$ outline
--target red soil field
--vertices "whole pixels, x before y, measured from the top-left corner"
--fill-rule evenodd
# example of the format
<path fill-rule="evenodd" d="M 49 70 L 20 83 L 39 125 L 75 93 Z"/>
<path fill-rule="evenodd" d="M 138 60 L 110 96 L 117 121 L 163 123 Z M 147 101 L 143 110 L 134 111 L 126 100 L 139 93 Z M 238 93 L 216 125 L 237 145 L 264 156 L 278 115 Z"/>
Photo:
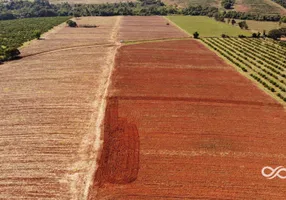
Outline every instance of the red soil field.
<path fill-rule="evenodd" d="M 173 38 L 177 38 L 190 37 L 185 32 L 176 27 L 170 23 L 170 25 L 165 25 L 170 22 L 169 21 L 163 17 L 157 16 L 126 16 L 122 18 L 119 33 L 118 39 L 123 40 L 131 41 L 136 40 L 149 40 L 156 39 Z"/>
<path fill-rule="evenodd" d="M 200 68 L 207 67 L 227 67 L 222 59 L 216 56 L 216 54 L 210 51 L 205 47 L 198 43 L 191 40 L 185 40 L 181 41 L 158 42 L 154 47 L 153 43 L 147 43 L 140 45 L 133 45 L 127 46 L 123 48 L 118 52 L 117 61 L 117 66 L 133 67 L 143 67 L 154 68 L 156 65 L 156 68 L 161 67 L 159 68 L 166 67 L 164 68 L 196 67 Z M 122 55 L 126 55 L 124 54 L 129 54 L 123 58 L 125 60 L 121 59 Z M 152 54 L 150 54 L 150 48 L 152 48 Z M 180 51 L 181 55 L 173 56 L 179 53 Z"/>
<path fill-rule="evenodd" d="M 139 166 L 139 137 L 137 127 L 133 124 L 129 124 L 127 120 L 123 118 L 119 118 L 118 113 L 118 99 L 114 98 L 109 100 L 107 107 L 105 119 L 105 130 L 104 139 L 105 143 L 102 156 L 104 159 L 101 160 L 100 168 L 97 170 L 96 179 L 100 181 L 98 185 L 102 185 L 104 182 L 117 183 L 121 184 L 133 182 L 137 177 Z"/>
<path fill-rule="evenodd" d="M 109 139 L 105 141 L 100 162 L 100 167 L 95 177 L 94 199 L 285 199 L 286 186 L 284 180 L 277 178 L 269 180 L 261 175 L 261 169 L 266 166 L 276 167 L 286 165 L 286 147 L 285 143 L 286 113 L 281 105 L 255 86 L 251 81 L 245 78 L 198 42 L 194 40 L 183 41 L 155 43 L 141 44 L 121 47 L 117 55 L 115 68 L 109 93 L 109 102 L 106 109 L 105 134 Z M 115 133 L 126 130 L 127 137 Z M 205 52 L 205 56 L 199 55 L 202 59 L 198 59 L 198 52 Z M 127 128 L 122 124 L 129 124 L 133 129 Z M 137 156 L 139 150 L 139 162 L 134 162 Z M 131 139 L 129 143 L 125 142 L 127 138 Z M 129 181 L 111 181 L 115 179 Z M 116 172 L 120 171 L 118 175 L 109 171 Z M 150 56 L 146 56 L 147 51 Z"/>

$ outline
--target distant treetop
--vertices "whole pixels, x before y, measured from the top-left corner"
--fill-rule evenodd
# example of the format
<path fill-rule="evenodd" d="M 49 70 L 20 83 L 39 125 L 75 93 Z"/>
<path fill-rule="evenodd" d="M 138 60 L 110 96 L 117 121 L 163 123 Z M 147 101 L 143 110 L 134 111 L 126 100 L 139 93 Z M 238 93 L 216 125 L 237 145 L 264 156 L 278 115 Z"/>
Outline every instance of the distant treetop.
<path fill-rule="evenodd" d="M 73 16 L 77 17 L 84 16 L 105 16 L 128 15 L 137 15 L 141 16 L 154 15 L 170 15 L 175 14 L 208 16 L 211 17 L 217 17 L 217 19 L 230 18 L 234 19 L 268 21 L 280 21 L 282 17 L 279 15 L 271 15 L 237 12 L 232 10 L 227 12 L 226 11 L 222 12 L 216 7 L 211 7 L 195 6 L 191 5 L 185 8 L 180 8 L 174 5 L 166 5 L 160 0 L 139 0 L 135 2 L 105 3 L 106 4 L 71 4 L 67 3 L 55 4 L 51 4 L 46 0 L 37 0 L 33 1 L 23 0 L 12 0 L 4 2 L 0 2 L 0 20 L 14 19 L 19 18 L 44 17 L 59 16 Z M 222 0 L 221 2 L 226 9 L 229 9 L 233 7 L 235 0 Z"/>

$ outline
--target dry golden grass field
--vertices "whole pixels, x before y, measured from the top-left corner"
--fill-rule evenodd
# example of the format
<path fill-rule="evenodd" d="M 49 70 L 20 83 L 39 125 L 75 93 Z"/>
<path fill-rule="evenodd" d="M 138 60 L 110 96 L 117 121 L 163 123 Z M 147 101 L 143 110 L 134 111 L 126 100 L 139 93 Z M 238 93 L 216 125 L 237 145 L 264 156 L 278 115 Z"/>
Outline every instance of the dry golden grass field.
<path fill-rule="evenodd" d="M 78 20 L 78 24 L 95 24 L 100 26 L 95 29 L 69 28 L 62 25 L 45 35 L 43 40 L 32 41 L 30 45 L 22 49 L 24 58 L 1 65 L 0 80 L 0 105 L 1 109 L 0 122 L 1 133 L 0 138 L 0 169 L 1 173 L 0 186 L 0 199 L 84 199 L 92 179 L 91 179 L 96 167 L 96 154 L 100 141 L 99 135 L 100 129 L 100 124 L 104 109 L 103 97 L 107 87 L 113 60 L 117 47 L 116 42 L 116 35 L 119 24 L 120 17 L 97 17 Z"/>

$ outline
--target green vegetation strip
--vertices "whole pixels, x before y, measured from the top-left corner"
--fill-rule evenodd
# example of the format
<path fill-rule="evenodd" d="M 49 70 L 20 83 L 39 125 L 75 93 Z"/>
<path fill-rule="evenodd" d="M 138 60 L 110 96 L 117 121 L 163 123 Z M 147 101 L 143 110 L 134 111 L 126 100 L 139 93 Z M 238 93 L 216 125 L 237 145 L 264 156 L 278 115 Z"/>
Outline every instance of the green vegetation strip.
<path fill-rule="evenodd" d="M 246 56 L 244 59 L 248 60 L 249 57 L 251 62 L 251 63 L 257 67 L 268 73 L 270 75 L 277 79 L 278 79 L 278 76 L 285 78 L 285 74 L 283 74 L 284 69 L 277 64 L 273 63 L 265 58 L 269 56 L 261 56 L 259 51 L 255 51 L 255 49 L 253 48 L 241 45 L 243 43 L 238 43 L 233 40 L 225 39 L 224 41 L 228 46 L 232 46 L 232 48 L 239 52 L 240 52 Z M 271 70 L 272 72 L 268 71 Z M 255 56 L 252 55 L 256 54 L 255 55 Z"/>
<path fill-rule="evenodd" d="M 271 42 L 267 41 L 251 40 L 250 41 L 251 43 L 255 45 L 263 45 L 266 50 L 270 52 L 275 53 L 283 57 L 280 58 L 284 59 L 285 62 L 283 63 L 286 63 L 286 48 L 284 47 L 282 47 L 272 42 L 271 43 L 273 44 L 268 44 Z"/>
<path fill-rule="evenodd" d="M 286 69 L 286 62 L 285 58 L 281 57 L 274 52 L 270 50 L 268 50 L 268 51 L 263 48 L 263 45 L 259 44 L 254 44 L 248 41 L 250 40 L 248 38 L 247 40 L 241 39 L 240 42 L 241 43 L 240 46 L 245 47 L 252 47 L 253 51 L 255 51 L 257 53 L 262 55 L 263 57 L 268 59 L 274 63 L 278 63 L 280 64 L 282 69 L 280 70 L 284 71 L 283 67 L 284 68 Z M 233 41 L 236 39 L 229 39 Z M 269 51 L 272 54 L 270 55 L 269 56 Z"/>
<path fill-rule="evenodd" d="M 251 51 L 250 54 L 245 53 L 245 51 L 247 51 L 249 52 L 246 48 L 243 52 L 242 50 L 235 47 L 236 46 L 238 45 L 234 44 L 229 44 L 227 41 L 227 39 L 221 39 L 224 41 L 220 41 L 219 39 L 213 39 L 215 40 L 219 43 L 225 48 L 231 51 L 233 49 L 237 52 L 235 53 L 239 52 L 241 53 L 240 56 L 243 60 L 244 58 L 244 64 L 246 64 L 245 61 L 246 61 L 252 64 L 251 70 L 252 69 L 256 72 L 262 77 L 268 81 L 273 85 L 281 90 L 281 91 L 286 92 L 286 88 L 283 86 L 277 83 L 276 84 L 276 80 L 272 80 L 268 75 L 272 76 L 273 77 L 278 80 L 284 84 L 284 81 L 278 79 L 278 77 L 274 75 L 270 72 L 256 63 L 257 62 L 254 62 L 250 59 L 256 60 L 256 58 L 251 55 Z M 261 70 L 267 74 L 265 74 L 263 73 L 259 70 Z M 258 63 L 260 62 L 258 61 L 257 61 Z M 253 67 L 254 65 L 254 69 Z M 223 43 L 224 42 L 226 43 Z"/>
<path fill-rule="evenodd" d="M 9 49 L 17 48 L 21 46 L 26 42 L 36 38 L 39 33 L 41 34 L 64 22 L 71 17 L 46 17 L 44 18 L 30 18 L 24 19 L 8 20 L 0 21 L 0 60 L 9 60 L 9 55 L 7 53 Z"/>
<path fill-rule="evenodd" d="M 202 16 L 168 16 L 167 18 L 176 24 L 181 28 L 187 32 L 192 35 L 193 33 L 197 31 L 200 35 L 200 37 L 219 37 L 223 34 L 230 36 L 234 36 L 243 35 L 250 36 L 251 32 L 246 30 L 242 30 L 237 26 L 233 26 L 229 24 L 221 22 L 216 21 L 213 19 L 208 17 Z"/>
<path fill-rule="evenodd" d="M 210 47 L 219 53 L 242 70 L 268 90 L 274 94 L 283 101 L 286 102 L 286 90 L 285 77 L 284 62 L 280 59 L 281 62 L 274 63 L 274 61 L 271 57 L 273 51 L 265 51 L 268 45 L 273 46 L 268 43 L 264 43 L 259 40 L 255 41 L 252 39 L 224 38 L 206 38 L 201 40 Z M 252 44 L 255 42 L 256 46 Z M 262 53 L 259 50 L 261 49 Z"/>

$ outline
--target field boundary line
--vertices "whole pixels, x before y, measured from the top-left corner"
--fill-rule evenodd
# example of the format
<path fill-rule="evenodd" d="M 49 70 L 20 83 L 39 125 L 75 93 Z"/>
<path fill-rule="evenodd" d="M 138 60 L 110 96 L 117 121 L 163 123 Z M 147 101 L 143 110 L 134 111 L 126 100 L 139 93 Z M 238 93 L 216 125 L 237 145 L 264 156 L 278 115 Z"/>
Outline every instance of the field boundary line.
<path fill-rule="evenodd" d="M 194 38 L 190 37 L 186 37 L 182 38 L 165 38 L 159 39 L 143 40 L 134 40 L 126 41 L 122 44 L 127 45 L 139 44 L 146 43 L 158 42 L 171 41 L 187 40 L 191 40 Z"/>
<path fill-rule="evenodd" d="M 172 21 L 165 16 L 162 17 L 164 18 L 174 26 L 178 28 L 180 30 L 186 34 L 190 37 L 192 37 L 192 35 L 182 28 Z"/>
<path fill-rule="evenodd" d="M 251 101 L 230 100 L 218 99 L 206 98 L 202 98 L 182 97 L 174 97 L 154 96 L 112 96 L 108 98 L 111 99 L 116 98 L 119 100 L 134 100 L 153 101 L 169 101 L 173 102 L 178 101 L 186 102 L 201 103 L 212 103 L 223 104 L 238 105 L 257 106 L 267 106 L 276 107 L 280 108 L 282 105 L 278 103 L 267 103 Z"/>
<path fill-rule="evenodd" d="M 74 46 L 63 48 L 59 48 L 57 49 L 44 51 L 32 54 L 30 54 L 22 56 L 22 58 L 30 57 L 40 55 L 52 53 L 63 51 L 66 51 L 76 49 L 85 48 L 101 46 L 104 47 L 109 47 L 116 46 L 116 44 L 110 43 L 104 43 L 100 44 L 96 43 L 95 44 L 91 44 L 85 45 Z"/>
<path fill-rule="evenodd" d="M 97 194 L 97 189 L 99 188 L 94 188 L 94 180 L 95 174 L 98 168 L 98 159 L 100 158 L 102 149 L 103 147 L 103 139 L 104 134 L 103 130 L 105 114 L 107 103 L 107 98 L 109 90 L 112 80 L 111 80 L 115 67 L 115 61 L 118 50 L 121 47 L 120 42 L 117 46 L 117 34 L 119 30 L 122 17 L 117 17 L 117 20 L 114 27 L 112 31 L 111 37 L 114 41 L 115 45 L 112 45 L 116 48 L 109 51 L 108 59 L 107 63 L 110 67 L 107 79 L 105 82 L 104 87 L 105 87 L 99 103 L 98 106 L 99 110 L 95 124 L 95 130 L 90 134 L 95 134 L 95 141 L 93 141 L 92 149 L 91 153 L 96 153 L 95 158 L 90 161 L 92 162 L 86 175 L 85 185 L 84 187 L 83 198 L 79 198 L 86 200 L 94 198 Z M 83 146 L 85 146 L 84 142 L 85 142 L 83 138 L 82 144 L 83 142 Z"/>

